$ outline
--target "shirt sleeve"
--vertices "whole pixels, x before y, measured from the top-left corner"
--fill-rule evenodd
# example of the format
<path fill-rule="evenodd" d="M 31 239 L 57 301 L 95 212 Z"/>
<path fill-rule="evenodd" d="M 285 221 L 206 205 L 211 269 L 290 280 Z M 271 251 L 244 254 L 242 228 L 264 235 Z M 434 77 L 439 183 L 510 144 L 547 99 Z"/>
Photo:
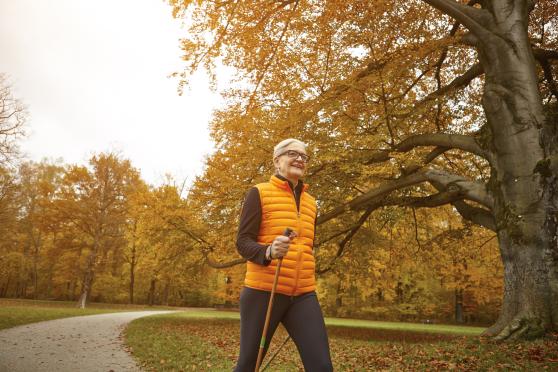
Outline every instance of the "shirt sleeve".
<path fill-rule="evenodd" d="M 259 192 L 257 188 L 253 187 L 247 193 L 242 209 L 236 243 L 238 252 L 241 256 L 254 263 L 266 266 L 272 261 L 265 259 L 265 253 L 268 246 L 257 243 L 257 239 L 259 232 L 262 216 Z"/>

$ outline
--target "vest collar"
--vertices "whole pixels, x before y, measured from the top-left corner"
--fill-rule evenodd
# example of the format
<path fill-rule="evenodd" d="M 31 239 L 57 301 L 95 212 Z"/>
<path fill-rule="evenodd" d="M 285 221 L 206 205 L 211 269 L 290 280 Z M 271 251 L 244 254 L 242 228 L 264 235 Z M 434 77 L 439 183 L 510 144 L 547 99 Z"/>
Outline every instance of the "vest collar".
<path fill-rule="evenodd" d="M 281 175 L 272 175 L 270 179 L 270 183 L 280 188 L 290 191 L 292 191 L 291 187 L 291 183 Z M 299 184 L 297 188 L 301 186 L 301 191 L 306 191 L 308 187 L 307 183 L 306 185 L 302 180 L 299 180 Z"/>

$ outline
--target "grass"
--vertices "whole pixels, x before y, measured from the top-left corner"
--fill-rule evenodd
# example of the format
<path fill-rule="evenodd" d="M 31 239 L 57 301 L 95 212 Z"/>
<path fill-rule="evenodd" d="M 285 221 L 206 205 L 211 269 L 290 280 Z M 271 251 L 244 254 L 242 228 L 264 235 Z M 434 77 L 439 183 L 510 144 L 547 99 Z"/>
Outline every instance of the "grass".
<path fill-rule="evenodd" d="M 406 371 L 443 370 L 453 369 L 466 370 L 558 370 L 558 335 L 531 342 L 496 343 L 478 337 L 483 328 L 445 325 L 370 321 L 353 319 L 326 318 L 333 363 L 336 371 L 402 370 Z M 229 371 L 234 367 L 239 347 L 239 313 L 233 312 L 197 309 L 183 312 L 142 318 L 132 322 L 126 330 L 125 336 L 131 352 L 147 370 L 158 371 Z M 124 311 L 135 311 L 159 309 L 178 309 L 166 307 L 148 307 L 141 305 L 90 304 L 87 309 L 77 309 L 74 302 L 18 300 L 0 299 L 0 329 L 39 321 L 66 317 Z M 295 345 L 289 341 L 270 366 L 269 371 L 303 371 Z M 272 355 L 286 337 L 286 331 L 280 326 L 274 337 L 268 354 Z"/>
<path fill-rule="evenodd" d="M 558 335 L 534 342 L 496 343 L 477 337 L 483 328 L 440 325 L 430 325 L 389 322 L 371 322 L 362 320 L 326 318 L 334 369 L 338 371 L 400 370 L 410 371 L 459 369 L 468 370 L 558 370 Z M 132 353 L 147 370 L 158 371 L 229 371 L 234 367 L 239 347 L 239 327 L 238 314 L 218 311 L 191 311 L 180 313 L 160 315 L 137 319 L 130 324 L 125 333 L 126 339 Z M 295 346 L 290 340 L 270 366 L 268 371 L 304 371 Z M 286 337 L 286 331 L 280 326 L 274 337 L 268 354 L 272 355 Z"/>
<path fill-rule="evenodd" d="M 125 311 L 157 310 L 172 309 L 169 307 L 148 307 L 141 305 L 128 305 L 92 303 L 85 309 L 80 309 L 76 308 L 76 302 L 62 301 L 21 300 L 19 299 L 0 299 L 0 329 L 10 328 L 16 326 L 42 321 L 75 316 L 90 315 L 114 312 Z"/>

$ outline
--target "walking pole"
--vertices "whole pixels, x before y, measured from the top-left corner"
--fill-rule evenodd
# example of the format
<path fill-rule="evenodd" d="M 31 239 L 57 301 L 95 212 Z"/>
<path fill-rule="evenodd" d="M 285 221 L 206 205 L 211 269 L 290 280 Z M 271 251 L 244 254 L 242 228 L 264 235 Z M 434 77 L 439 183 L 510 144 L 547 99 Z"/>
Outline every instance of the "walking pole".
<path fill-rule="evenodd" d="M 266 337 L 270 319 L 272 307 L 280 270 L 282 263 L 283 257 L 280 257 L 276 269 L 273 283 L 266 315 L 264 326 L 261 339 L 260 344 L 257 361 L 256 363 L 255 372 L 259 372 L 259 368 L 261 364 L 266 341 Z M 290 236 L 292 229 L 286 228 L 283 234 L 285 236 Z"/>
<path fill-rule="evenodd" d="M 261 372 L 265 371 L 274 359 L 279 353 L 285 344 L 290 340 L 290 336 L 287 336 L 285 340 L 283 342 L 277 349 L 261 370 Z"/>

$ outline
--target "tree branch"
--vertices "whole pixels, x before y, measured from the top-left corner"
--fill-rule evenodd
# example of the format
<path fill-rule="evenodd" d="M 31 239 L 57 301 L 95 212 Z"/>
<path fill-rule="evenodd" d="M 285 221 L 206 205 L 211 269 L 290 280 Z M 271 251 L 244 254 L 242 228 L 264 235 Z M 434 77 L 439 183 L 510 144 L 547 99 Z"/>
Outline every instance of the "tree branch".
<path fill-rule="evenodd" d="M 435 169 L 428 169 L 424 172 L 430 184 L 437 183 L 442 185 L 446 188 L 452 185 L 454 185 L 460 188 L 464 194 L 464 198 L 470 200 L 474 201 L 490 209 L 493 209 L 494 201 L 492 197 L 488 192 L 485 184 L 481 182 L 471 181 L 464 177 L 447 172 L 443 170 Z"/>
<path fill-rule="evenodd" d="M 358 210 L 371 205 L 376 205 L 376 208 L 386 203 L 385 197 L 393 191 L 424 182 L 441 185 L 444 189 L 451 186 L 459 188 L 462 194 L 464 199 L 472 200 L 490 209 L 493 207 L 493 198 L 488 192 L 484 183 L 469 180 L 464 177 L 441 170 L 437 169 L 424 169 L 403 176 L 393 181 L 384 184 L 370 190 L 364 194 L 357 197 L 345 204 L 341 205 L 318 217 L 317 224 L 322 224 L 346 212 Z"/>
<path fill-rule="evenodd" d="M 324 273 L 332 269 L 334 263 L 343 253 L 346 246 L 366 221 L 371 213 L 378 207 L 376 206 L 369 206 L 367 210 L 363 213 L 356 224 L 350 229 L 348 234 L 338 243 L 338 249 L 334 258 L 330 262 L 326 268 L 322 269 L 320 268 L 315 271 L 319 275 Z"/>
<path fill-rule="evenodd" d="M 464 201 L 457 201 L 452 204 L 463 218 L 486 228 L 492 231 L 496 231 L 496 224 L 493 216 L 491 212 L 485 209 L 471 206 Z"/>
<path fill-rule="evenodd" d="M 425 2 L 464 25 L 468 29 L 481 39 L 483 35 L 488 33 L 487 29 L 482 26 L 483 22 L 483 19 L 490 15 L 487 11 L 479 9 L 456 2 L 452 0 L 422 0 Z"/>
<path fill-rule="evenodd" d="M 422 172 L 416 172 L 387 183 L 369 191 L 361 196 L 355 198 L 349 202 L 334 209 L 318 217 L 317 224 L 321 224 L 340 215 L 345 212 L 359 209 L 363 206 L 373 203 L 375 200 L 384 196 L 395 190 L 419 183 L 427 181 L 426 175 Z"/>
<path fill-rule="evenodd" d="M 431 133 L 427 134 L 422 134 L 409 137 L 404 140 L 395 147 L 395 151 L 400 152 L 407 152 L 416 147 L 421 146 L 433 146 L 458 149 L 472 153 L 486 159 L 488 158 L 487 154 L 478 144 L 472 136 L 456 134 L 440 133 Z"/>
<path fill-rule="evenodd" d="M 558 59 L 558 51 L 556 50 L 550 50 L 534 47 L 532 48 L 534 56 L 538 61 L 543 60 L 554 59 L 552 60 Z"/>
<path fill-rule="evenodd" d="M 489 161 L 491 160 L 490 154 L 486 152 L 479 146 L 474 137 L 467 135 L 440 133 L 434 133 L 430 134 L 423 134 L 408 137 L 400 143 L 394 146 L 392 151 L 401 152 L 407 152 L 416 147 L 421 146 L 437 146 L 424 159 L 424 166 L 445 152 L 451 149 L 459 149 L 479 156 Z M 376 163 L 384 162 L 391 159 L 390 150 L 385 149 L 372 153 L 364 163 L 368 165 Z M 416 169 L 410 170 L 407 173 L 418 170 L 419 166 Z"/>
<path fill-rule="evenodd" d="M 484 73 L 482 66 L 478 63 L 472 66 L 463 74 L 453 80 L 445 86 L 440 88 L 433 92 L 428 95 L 420 101 L 415 104 L 413 110 L 402 114 L 392 115 L 401 119 L 410 116 L 416 109 L 433 100 L 438 98 L 451 91 L 467 86 L 470 82 Z"/>
<path fill-rule="evenodd" d="M 547 82 L 549 90 L 555 97 L 558 101 L 558 89 L 554 80 L 550 63 L 546 60 L 541 60 L 540 62 L 544 73 L 545 78 Z"/>
<path fill-rule="evenodd" d="M 388 197 L 383 205 L 393 205 L 417 208 L 433 208 L 448 204 L 450 204 L 463 199 L 464 195 L 458 187 L 453 186 L 436 194 L 425 197 Z"/>
<path fill-rule="evenodd" d="M 492 213 L 488 210 L 481 208 L 472 206 L 462 200 L 457 200 L 451 203 L 456 209 L 457 211 L 463 218 L 493 231 L 496 231 L 496 225 L 494 217 Z M 446 192 L 446 187 L 439 183 L 435 182 L 430 183 L 441 193 Z"/>

